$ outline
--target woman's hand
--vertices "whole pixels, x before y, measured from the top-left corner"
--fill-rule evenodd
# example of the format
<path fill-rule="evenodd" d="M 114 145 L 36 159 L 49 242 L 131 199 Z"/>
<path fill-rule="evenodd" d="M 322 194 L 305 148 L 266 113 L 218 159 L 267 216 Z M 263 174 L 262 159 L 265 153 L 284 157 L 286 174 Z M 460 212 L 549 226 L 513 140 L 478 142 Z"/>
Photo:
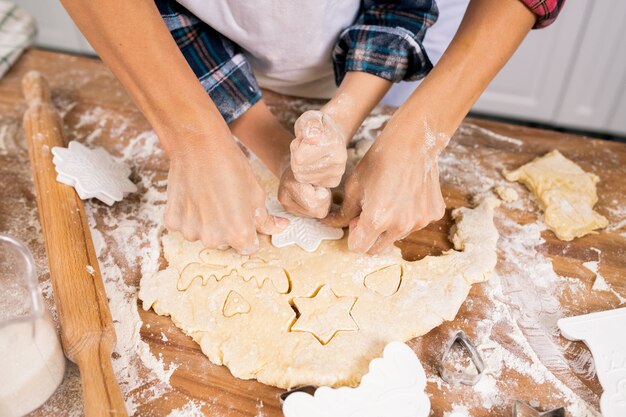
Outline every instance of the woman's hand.
<path fill-rule="evenodd" d="M 290 147 L 291 153 L 291 169 L 296 180 L 301 183 L 319 187 L 332 188 L 338 186 L 345 170 L 347 158 L 346 137 L 342 130 L 329 115 L 319 111 L 311 110 L 302 114 L 296 122 L 294 128 L 296 137 L 291 143 Z"/>
<path fill-rule="evenodd" d="M 424 139 L 430 133 L 420 129 L 416 132 L 398 129 L 398 124 L 392 120 L 357 166 L 345 185 L 345 199 L 339 212 L 331 215 L 326 221 L 330 225 L 338 227 L 349 226 L 348 247 L 353 251 L 372 254 L 379 253 L 394 242 L 442 217 L 445 211 L 445 205 L 440 189 L 438 168 L 436 159 L 438 152 L 431 141 Z"/>
<path fill-rule="evenodd" d="M 265 204 L 265 192 L 257 181 L 245 156 L 230 136 L 222 138 L 217 138 L 201 135 L 196 137 L 179 139 L 186 142 L 186 147 L 170 154 L 171 161 L 168 186 L 168 198 L 165 216 L 165 224 L 168 229 L 182 232 L 185 239 L 190 241 L 201 240 L 206 247 L 213 248 L 230 246 L 243 254 L 252 254 L 260 247 L 256 232 L 267 234 L 277 233 L 285 229 L 289 223 L 288 219 L 274 217 L 268 214 Z"/>

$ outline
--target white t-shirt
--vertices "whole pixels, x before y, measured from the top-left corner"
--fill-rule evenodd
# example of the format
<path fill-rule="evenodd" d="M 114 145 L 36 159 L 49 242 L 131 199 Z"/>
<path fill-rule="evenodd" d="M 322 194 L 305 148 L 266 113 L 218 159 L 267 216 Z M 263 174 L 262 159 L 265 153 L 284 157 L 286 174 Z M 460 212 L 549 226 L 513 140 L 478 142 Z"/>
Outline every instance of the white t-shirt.
<path fill-rule="evenodd" d="M 255 0 L 251 1 L 239 0 L 177 0 L 185 7 L 208 25 L 240 46 L 243 50 L 253 69 L 256 78 L 260 86 L 283 94 L 313 98 L 330 98 L 336 89 L 332 61 L 332 50 L 342 30 L 353 24 L 359 11 L 360 0 Z"/>

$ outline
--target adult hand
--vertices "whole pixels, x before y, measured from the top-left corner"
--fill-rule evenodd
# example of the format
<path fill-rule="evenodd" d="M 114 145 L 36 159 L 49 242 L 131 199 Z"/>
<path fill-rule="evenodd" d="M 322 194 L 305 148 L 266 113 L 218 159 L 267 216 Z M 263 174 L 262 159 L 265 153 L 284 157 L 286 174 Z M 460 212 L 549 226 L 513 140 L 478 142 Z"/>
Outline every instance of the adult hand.
<path fill-rule="evenodd" d="M 250 254 L 258 251 L 259 244 L 257 233 L 270 234 L 277 233 L 285 229 L 290 222 L 286 219 L 268 215 L 265 205 L 265 192 L 257 181 L 246 158 L 231 137 L 215 138 L 201 135 L 194 138 L 180 139 L 188 141 L 184 148 L 170 154 L 171 161 L 169 174 L 167 207 L 165 213 L 165 224 L 168 229 L 182 232 L 185 239 L 190 241 L 201 240 L 206 247 L 213 248 L 230 246 L 243 254 Z"/>
<path fill-rule="evenodd" d="M 390 123 L 357 166 L 345 185 L 345 198 L 341 209 L 329 217 L 325 222 L 336 227 L 349 226 L 348 246 L 351 250 L 362 253 L 376 254 L 413 231 L 423 228 L 431 222 L 439 219 L 445 214 L 445 205 L 440 189 L 438 168 L 436 160 L 437 152 L 427 145 L 428 141 L 416 139 L 415 133 L 404 132 L 397 128 L 397 123 Z"/>
<path fill-rule="evenodd" d="M 278 192 L 278 199 L 287 212 L 300 216 L 316 218 L 322 219 L 327 216 L 331 205 L 331 193 L 329 189 L 324 187 L 320 187 L 310 184 L 298 182 L 295 178 L 291 168 L 287 167 L 281 177 Z"/>
<path fill-rule="evenodd" d="M 309 184 L 320 187 L 332 188 L 338 186 L 344 173 L 347 158 L 346 141 L 345 135 L 340 128 L 329 115 L 319 111 L 312 110 L 304 113 L 297 120 L 294 127 L 296 137 L 290 144 L 291 156 L 291 168 L 294 177 L 299 183 Z"/>

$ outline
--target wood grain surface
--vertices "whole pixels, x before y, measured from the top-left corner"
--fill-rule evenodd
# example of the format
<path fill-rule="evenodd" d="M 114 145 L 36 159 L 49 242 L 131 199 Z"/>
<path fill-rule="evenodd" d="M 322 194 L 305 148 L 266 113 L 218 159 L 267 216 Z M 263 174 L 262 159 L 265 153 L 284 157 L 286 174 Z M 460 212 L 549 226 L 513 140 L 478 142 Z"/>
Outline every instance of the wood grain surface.
<path fill-rule="evenodd" d="M 515 186 L 522 196 L 521 204 L 502 206 L 496 221 L 503 238 L 497 270 L 503 292 L 494 296 L 492 284 L 475 285 L 466 303 L 462 306 L 456 319 L 409 343 L 421 359 L 429 378 L 427 390 L 431 398 L 434 417 L 441 417 L 456 404 L 466 404 L 473 417 L 509 415 L 513 399 L 528 401 L 546 409 L 564 404 L 572 392 L 597 409 L 601 390 L 584 344 L 565 341 L 555 329 L 555 318 L 618 307 L 621 299 L 610 291 L 592 291 L 595 275 L 583 262 L 598 261 L 600 273 L 617 294 L 626 297 L 626 228 L 619 225 L 626 217 L 626 144 L 618 143 L 476 119 L 467 119 L 442 157 L 442 185 L 448 211 L 443 219 L 412 235 L 400 244 L 406 258 L 412 260 L 449 249 L 450 209 L 468 204 L 472 192 L 505 183 L 500 174 L 502 168 L 514 168 L 553 149 L 558 149 L 569 158 L 600 177 L 598 211 L 609 218 L 611 225 L 608 230 L 568 242 L 561 242 L 548 230 L 541 231 L 542 243 L 536 247 L 536 258 L 523 265 L 512 263 L 508 255 L 516 246 L 516 228 L 536 222 L 540 215 L 535 202 L 522 187 Z M 86 140 L 98 130 L 96 143 L 118 157 L 149 126 L 108 70 L 97 60 L 35 50 L 30 50 L 0 83 L 0 128 L 16 132 L 12 149 L 0 153 L 0 232 L 8 232 L 26 241 L 38 260 L 43 286 L 48 278 L 40 226 L 28 223 L 37 210 L 19 128 L 13 128 L 25 109 L 18 81 L 27 70 L 38 69 L 50 80 L 54 102 L 63 112 L 65 129 L 69 139 Z M 193 400 L 203 415 L 231 417 L 280 416 L 279 389 L 232 377 L 227 368 L 211 364 L 192 340 L 177 329 L 168 318 L 138 309 L 142 320 L 141 338 L 149 344 L 151 352 L 165 363 L 177 366 L 170 379 L 171 389 L 159 396 L 148 396 L 151 388 L 149 382 L 133 389 L 136 398 L 150 398 L 137 404 L 137 416 L 165 416 Z M 488 323 L 490 338 L 514 357 L 518 367 L 504 367 L 493 379 L 494 385 L 481 388 L 451 386 L 439 380 L 436 370 L 443 348 L 453 330 L 462 329 L 472 338 L 476 337 Z M 134 176 L 150 173 L 155 187 L 164 190 L 168 164 L 161 152 L 133 161 Z M 289 126 L 303 108 L 315 107 L 319 102 L 295 100 L 267 93 L 266 98 L 279 118 Z M 105 217 L 129 212 L 140 204 L 142 196 L 130 196 L 123 204 L 109 208 L 94 202 L 87 203 L 95 215 L 96 228 L 106 230 Z M 548 259 L 561 280 L 557 291 L 544 291 L 540 275 L 536 283 L 526 279 L 541 259 Z M 71 404 L 58 398 L 73 390 L 69 368 L 66 385 L 49 401 L 53 406 L 34 412 L 32 416 L 65 416 Z M 141 277 L 141 268 L 116 257 L 126 283 L 136 288 Z M 93 109 L 100 109 L 110 115 L 99 124 L 86 124 L 80 116 Z M 549 377 L 541 380 L 532 377 L 532 370 L 540 365 Z M 377 115 L 391 114 L 392 108 L 378 108 Z M 496 314 L 508 316 L 511 320 L 493 321 Z M 533 304 L 538 298 L 545 307 L 537 309 Z M 110 248 L 114 253 L 125 251 L 122 246 Z M 491 401 L 490 390 L 498 393 L 496 401 Z M 119 120 L 123 120 L 124 128 L 121 134 Z M 526 344 L 532 347 L 531 351 L 521 348 Z M 520 330 L 524 340 L 516 336 Z"/>

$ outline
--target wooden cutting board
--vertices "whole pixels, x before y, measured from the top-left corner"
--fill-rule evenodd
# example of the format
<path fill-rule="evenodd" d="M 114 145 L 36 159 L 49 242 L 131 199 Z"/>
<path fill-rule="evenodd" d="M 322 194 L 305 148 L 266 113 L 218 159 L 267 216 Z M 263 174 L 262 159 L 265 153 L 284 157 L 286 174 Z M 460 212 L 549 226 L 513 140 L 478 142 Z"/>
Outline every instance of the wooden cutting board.
<path fill-rule="evenodd" d="M 568 389 L 598 408 L 601 390 L 583 344 L 566 342 L 552 329 L 556 316 L 579 314 L 617 307 L 620 299 L 610 292 L 591 290 L 596 275 L 582 263 L 599 260 L 599 272 L 615 292 L 626 298 L 626 227 L 618 227 L 626 218 L 626 144 L 606 141 L 476 119 L 467 119 L 442 159 L 442 183 L 445 200 L 449 208 L 467 205 L 471 190 L 502 183 L 500 169 L 516 167 L 552 149 L 558 149 L 585 169 L 600 176 L 598 211 L 609 218 L 612 230 L 563 243 L 548 231 L 540 232 L 544 242 L 537 246 L 538 257 L 525 266 L 513 265 L 507 255 L 516 248 L 510 233 L 517 225 L 532 224 L 539 216 L 535 203 L 521 187 L 516 187 L 522 196 L 522 203 L 501 207 L 497 224 L 504 238 L 498 271 L 502 278 L 503 293 L 494 295 L 493 284 L 476 285 L 455 320 L 410 343 L 422 361 L 430 379 L 428 387 L 435 417 L 441 417 L 455 405 L 466 404 L 473 417 L 508 415 L 512 399 L 537 402 L 546 408 L 560 406 Z M 55 102 L 64 113 L 65 128 L 69 139 L 88 140 L 107 149 L 115 156 L 121 156 L 149 126 L 110 73 L 98 60 L 31 49 L 0 83 L 0 202 L 0 231 L 10 233 L 26 241 L 38 260 L 43 288 L 47 286 L 46 261 L 40 230 L 31 220 L 38 214 L 18 124 L 24 109 L 19 82 L 24 73 L 33 69 L 41 71 L 50 81 Z M 140 383 L 130 391 L 140 416 L 167 416 L 172 410 L 187 406 L 191 410 L 190 399 L 205 415 L 231 417 L 256 416 L 281 416 L 278 398 L 280 390 L 251 381 L 243 381 L 232 377 L 226 368 L 211 364 L 192 340 L 176 329 L 170 319 L 140 309 L 142 339 L 148 343 L 151 352 L 165 364 L 178 366 L 168 381 L 172 387 L 154 396 L 154 383 Z M 508 352 L 519 366 L 502 368 L 493 379 L 494 387 L 483 384 L 480 389 L 449 386 L 438 379 L 435 370 L 443 348 L 453 330 L 462 329 L 473 339 L 484 333 L 485 326 L 489 327 L 490 339 Z M 138 264 L 124 261 L 125 244 L 108 239 L 107 219 L 131 215 L 139 208 L 148 190 L 141 186 L 138 194 L 111 208 L 91 202 L 86 204 L 93 214 L 94 227 L 102 233 L 127 285 L 136 289 L 142 276 Z M 401 246 L 407 259 L 417 259 L 429 254 L 438 254 L 450 248 L 447 236 L 451 222 L 449 211 L 444 219 L 411 236 Z M 66 416 L 80 399 L 75 372 L 70 368 L 65 383 L 45 407 L 32 416 Z M 150 176 L 154 190 L 164 191 L 168 162 L 162 153 L 147 154 L 131 162 L 134 170 L 133 181 Z M 281 120 L 289 125 L 303 109 L 320 103 L 292 99 L 268 93 L 264 95 Z M 516 273 L 521 283 L 542 260 L 549 260 L 562 281 L 553 293 L 541 290 L 541 275 L 530 285 L 516 286 Z M 532 369 L 545 367 L 548 378 L 539 382 L 532 374 Z M 393 108 L 378 108 L 376 117 L 383 121 Z M 136 234 L 140 240 L 150 230 L 137 230 Z M 528 301 L 541 297 L 540 309 Z M 108 271 L 100 258 L 105 280 Z M 371 132 L 366 129 L 359 134 L 367 137 Z M 495 320 L 508 314 L 510 320 Z M 376 122 L 368 125 L 376 132 Z M 481 177 L 476 172 L 488 173 Z"/>

